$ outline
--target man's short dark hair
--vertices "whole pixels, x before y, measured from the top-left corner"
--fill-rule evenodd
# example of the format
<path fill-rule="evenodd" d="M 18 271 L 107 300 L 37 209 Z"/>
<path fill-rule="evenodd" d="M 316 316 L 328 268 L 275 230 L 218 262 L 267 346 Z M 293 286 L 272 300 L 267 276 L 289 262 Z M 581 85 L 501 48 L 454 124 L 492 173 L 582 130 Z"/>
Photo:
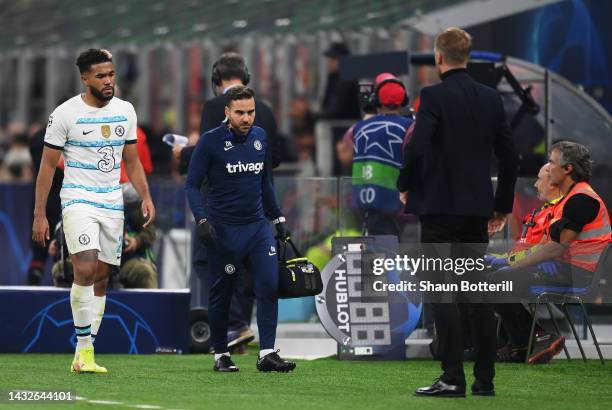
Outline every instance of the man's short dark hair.
<path fill-rule="evenodd" d="M 253 90 L 249 87 L 243 86 L 238 85 L 231 88 L 224 94 L 226 98 L 226 106 L 229 107 L 232 101 L 242 100 L 254 98 L 255 94 Z"/>
<path fill-rule="evenodd" d="M 97 49 L 91 48 L 84 51 L 77 57 L 76 64 L 77 65 L 81 74 L 83 74 L 89 71 L 92 65 L 108 62 L 112 62 L 112 56 L 110 52 L 106 50 L 102 49 Z"/>
<path fill-rule="evenodd" d="M 338 58 L 343 56 L 347 56 L 351 54 L 350 50 L 346 44 L 342 42 L 335 42 L 330 45 L 330 47 L 325 51 L 324 56 L 325 56 L 329 58 Z"/>
<path fill-rule="evenodd" d="M 573 169 L 570 175 L 575 182 L 589 182 L 592 172 L 592 163 L 589 150 L 583 145 L 575 142 L 567 141 L 560 141 L 553 144 L 550 148 L 549 152 L 555 150 L 559 151 L 561 155 L 560 160 L 561 161 L 560 165 L 563 166 L 572 165 Z"/>
<path fill-rule="evenodd" d="M 234 52 L 228 52 L 221 55 L 221 56 L 213 65 L 211 78 L 212 82 L 215 86 L 219 86 L 223 80 L 240 79 L 243 85 L 249 85 L 250 77 L 244 58 L 240 55 Z"/>

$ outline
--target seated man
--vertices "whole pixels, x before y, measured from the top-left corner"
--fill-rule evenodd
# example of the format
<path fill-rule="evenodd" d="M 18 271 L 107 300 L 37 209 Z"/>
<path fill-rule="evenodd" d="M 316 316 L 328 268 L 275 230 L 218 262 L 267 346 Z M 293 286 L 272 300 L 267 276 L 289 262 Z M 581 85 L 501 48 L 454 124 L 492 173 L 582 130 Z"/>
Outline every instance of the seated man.
<path fill-rule="evenodd" d="M 609 215 L 604 202 L 588 183 L 591 173 L 591 165 L 590 154 L 587 148 L 577 143 L 563 141 L 553 144 L 550 150 L 548 171 L 551 184 L 558 186 L 564 197 L 555 205 L 547 234 L 551 240 L 538 246 L 537 250 L 508 268 L 503 268 L 491 275 L 490 281 L 512 280 L 515 294 L 528 294 L 530 287 L 537 284 L 554 285 L 568 287 L 589 285 L 601 254 L 612 238 Z M 529 341 L 529 329 L 524 317 L 524 307 L 520 304 L 498 304 L 496 308 L 501 317 L 512 346 L 516 349 L 525 349 Z M 538 348 L 537 343 L 534 349 L 534 354 L 529 357 L 529 363 L 542 363 L 548 361 L 562 350 L 564 344 L 559 340 L 548 341 L 544 348 Z"/>
<path fill-rule="evenodd" d="M 536 250 L 538 245 L 549 240 L 545 234 L 547 230 L 554 211 L 554 206 L 562 199 L 559 188 L 550 182 L 548 172 L 549 164 L 547 163 L 541 167 L 534 185 L 536 189 L 538 199 L 545 203 L 539 208 L 535 209 L 523 219 L 523 227 L 520 239 L 507 254 L 491 254 L 485 256 L 485 261 L 494 268 L 499 268 L 512 265 Z"/>
<path fill-rule="evenodd" d="M 520 240 L 516 243 L 510 252 L 502 255 L 486 255 L 484 260 L 494 268 L 500 268 L 512 265 L 537 250 L 538 245 L 545 243 L 548 239 L 546 235 L 554 210 L 554 205 L 562 199 L 558 186 L 552 184 L 549 179 L 548 170 L 551 165 L 547 163 L 540 169 L 535 185 L 538 199 L 545 202 L 540 208 L 535 209 L 523 219 L 523 228 Z M 516 347 L 509 342 L 497 351 L 497 362 L 517 362 L 521 363 L 525 361 L 526 346 Z M 547 343 L 541 343 L 548 345 L 555 343 L 561 348 L 565 338 L 548 333 L 541 327 L 537 325 L 536 329 L 538 338 Z M 517 320 L 521 322 L 523 327 L 530 327 L 531 319 L 526 310 L 522 310 L 517 312 Z M 499 307 L 503 312 L 504 306 Z"/>

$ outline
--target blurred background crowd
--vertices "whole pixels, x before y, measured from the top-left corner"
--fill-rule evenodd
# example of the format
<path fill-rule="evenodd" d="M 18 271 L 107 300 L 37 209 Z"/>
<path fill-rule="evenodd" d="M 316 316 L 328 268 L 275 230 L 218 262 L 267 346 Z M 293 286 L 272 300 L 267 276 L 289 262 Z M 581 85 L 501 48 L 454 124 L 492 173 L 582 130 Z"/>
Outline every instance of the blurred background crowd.
<path fill-rule="evenodd" d="M 344 229 L 359 233 L 360 226 L 347 222 L 350 183 L 336 177 L 349 176 L 351 170 L 337 156 L 337 145 L 347 128 L 360 118 L 357 80 L 344 78 L 340 61 L 350 55 L 375 55 L 403 51 L 411 62 L 408 72 L 397 74 L 406 86 L 410 100 L 409 108 L 418 111 L 420 89 L 439 80 L 433 65 L 418 63 L 420 53 L 432 53 L 434 34 L 451 25 L 463 27 L 474 37 L 474 48 L 510 57 L 504 61 L 541 109 L 524 117 L 513 131 L 521 156 L 521 176 L 533 178 L 544 161 L 547 147 L 554 138 L 576 139 L 590 146 L 596 160 L 595 175 L 612 175 L 607 158 L 611 157 L 609 112 L 612 108 L 612 80 L 609 69 L 612 59 L 611 27 L 604 19 L 612 13 L 611 3 L 597 0 L 539 0 L 517 2 L 449 0 L 383 0 L 379 1 L 345 0 L 254 0 L 243 4 L 235 0 L 121 1 L 0 0 L 0 217 L 5 213 L 2 253 L 10 262 L 0 268 L 8 277 L 19 271 L 20 279 L 2 279 L 3 284 L 22 284 L 32 256 L 25 245 L 29 240 L 32 190 L 48 115 L 58 103 L 82 91 L 74 62 L 77 54 L 88 46 L 110 49 L 117 72 L 117 95 L 131 102 L 136 108 L 142 141 L 150 155 L 149 176 L 158 211 L 158 239 L 152 246 L 159 268 L 175 266 L 187 272 L 189 264 L 188 240 L 174 230 L 188 226 L 178 158 L 161 138 L 168 132 L 188 136 L 191 146 L 198 140 L 203 103 L 215 95 L 211 81 L 212 65 L 223 52 L 234 51 L 243 56 L 251 76 L 250 85 L 271 108 L 276 119 L 281 150 L 281 165 L 275 169 L 275 187 L 298 241 L 305 249 L 329 255 L 329 236 Z M 521 98 L 504 79 L 499 85 L 510 120 L 521 108 Z M 524 182 L 525 197 L 535 197 L 530 180 Z M 532 206 L 527 201 L 516 210 L 519 215 Z M 168 279 L 159 285 L 174 286 Z M 175 244 L 181 251 L 170 251 Z"/>

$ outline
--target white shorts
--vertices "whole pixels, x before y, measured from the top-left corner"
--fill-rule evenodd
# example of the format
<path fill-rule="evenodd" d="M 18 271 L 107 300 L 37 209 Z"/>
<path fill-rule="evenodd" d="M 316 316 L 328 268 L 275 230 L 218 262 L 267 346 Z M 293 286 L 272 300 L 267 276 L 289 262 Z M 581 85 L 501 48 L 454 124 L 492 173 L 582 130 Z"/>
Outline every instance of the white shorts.
<path fill-rule="evenodd" d="M 81 209 L 68 210 L 63 211 L 63 228 L 69 253 L 73 254 L 88 250 L 95 249 L 99 251 L 98 260 L 113 265 L 119 266 L 121 261 L 122 250 L 124 234 L 124 220 L 121 218 L 111 218 L 103 217 L 94 213 L 88 213 Z"/>

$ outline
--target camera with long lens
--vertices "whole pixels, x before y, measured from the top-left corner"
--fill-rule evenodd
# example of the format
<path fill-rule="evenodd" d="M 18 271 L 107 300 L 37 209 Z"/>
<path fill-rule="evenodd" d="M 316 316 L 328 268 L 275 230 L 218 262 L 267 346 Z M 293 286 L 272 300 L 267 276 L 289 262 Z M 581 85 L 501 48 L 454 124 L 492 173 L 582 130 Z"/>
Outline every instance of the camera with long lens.
<path fill-rule="evenodd" d="M 359 83 L 359 104 L 362 111 L 366 114 L 376 114 L 377 111 L 375 106 L 372 101 L 372 95 L 375 90 L 374 83 Z"/>
<path fill-rule="evenodd" d="M 376 88 L 374 83 L 366 82 L 360 82 L 359 85 L 359 103 L 360 107 L 364 114 L 371 114 L 373 115 L 377 113 L 377 108 L 373 96 Z M 401 109 L 401 115 L 405 116 L 409 118 L 415 119 L 415 112 L 411 107 L 407 105 Z"/>

